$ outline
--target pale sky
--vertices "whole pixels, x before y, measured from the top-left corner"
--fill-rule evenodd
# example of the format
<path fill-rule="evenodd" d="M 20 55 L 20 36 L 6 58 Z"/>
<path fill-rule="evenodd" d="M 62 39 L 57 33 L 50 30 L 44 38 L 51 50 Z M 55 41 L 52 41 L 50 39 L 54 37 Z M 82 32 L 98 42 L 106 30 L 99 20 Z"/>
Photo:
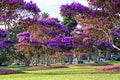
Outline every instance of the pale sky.
<path fill-rule="evenodd" d="M 86 6 L 88 6 L 87 1 L 85 0 L 24 0 L 28 2 L 31 1 L 32 1 L 38 5 L 42 12 L 46 12 L 50 14 L 51 17 L 60 18 L 58 19 L 62 20 L 62 18 L 59 13 L 60 13 L 60 6 L 64 4 L 71 3 L 75 1 L 76 2 L 78 2 Z"/>
<path fill-rule="evenodd" d="M 60 13 L 60 6 L 64 4 L 69 4 L 75 1 L 76 2 L 78 2 L 86 6 L 88 6 L 87 1 L 85 0 L 24 0 L 28 2 L 31 1 L 32 1 L 37 4 L 37 5 L 40 9 L 42 12 L 46 12 L 50 14 L 50 18 L 51 17 L 57 18 L 62 21 L 62 18 L 59 13 Z M 0 28 L 2 28 L 4 27 L 0 25 Z M 79 27 L 79 26 L 78 25 L 78 27 Z"/>

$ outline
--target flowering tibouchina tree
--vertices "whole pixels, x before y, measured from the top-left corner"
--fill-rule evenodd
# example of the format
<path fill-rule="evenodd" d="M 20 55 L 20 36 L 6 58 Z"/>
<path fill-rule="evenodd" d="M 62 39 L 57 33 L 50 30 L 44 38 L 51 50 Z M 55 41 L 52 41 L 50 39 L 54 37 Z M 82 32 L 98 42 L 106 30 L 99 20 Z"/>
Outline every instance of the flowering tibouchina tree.
<path fill-rule="evenodd" d="M 84 32 L 85 33 L 89 36 L 94 40 L 97 42 L 99 42 L 101 40 L 110 42 L 114 48 L 120 51 L 120 48 L 114 44 L 113 39 L 114 39 L 113 36 L 113 31 L 119 27 L 119 7 L 120 1 L 118 0 L 103 1 L 99 0 L 88 0 L 89 4 L 90 5 L 92 9 L 89 8 L 78 3 L 74 3 L 76 2 L 69 4 L 71 5 L 66 4 L 68 5 L 62 5 L 61 8 L 61 14 L 62 16 L 66 16 L 68 15 L 70 16 L 75 20 L 81 25 Z"/>
<path fill-rule="evenodd" d="M 38 55 L 38 53 L 40 52 L 41 49 L 40 48 L 41 48 L 41 43 L 36 40 L 30 40 L 30 35 L 29 32 L 21 32 L 21 33 L 17 34 L 18 41 L 19 43 L 14 45 L 15 48 L 16 48 L 16 51 L 17 53 L 20 53 L 24 55 L 24 63 L 25 63 L 25 66 L 29 66 L 30 65 L 30 61 L 34 55 Z M 38 51 L 39 51 L 39 52 Z"/>
<path fill-rule="evenodd" d="M 40 20 L 36 17 L 32 18 L 28 18 L 22 21 L 27 23 L 20 24 L 24 26 L 22 27 L 30 34 L 29 39 L 31 41 L 36 41 L 40 43 L 41 43 L 42 47 L 42 50 L 46 59 L 46 65 L 48 65 L 48 62 L 49 56 L 53 54 L 54 53 L 56 52 L 51 48 L 49 48 L 46 44 L 48 41 L 60 35 L 63 35 L 68 32 L 68 29 L 64 27 L 64 26 L 60 24 L 60 21 L 56 18 L 49 18 L 41 20 Z M 21 39 L 24 37 L 23 35 Z M 21 49 L 21 47 L 18 48 Z"/>
<path fill-rule="evenodd" d="M 36 4 L 31 1 L 30 2 L 26 2 L 23 0 L 0 0 L 0 24 L 2 27 L 3 28 L 7 30 L 8 36 L 7 34 L 6 39 L 9 35 L 9 29 L 11 29 L 15 27 L 21 26 L 22 25 L 17 23 L 20 22 L 22 22 L 20 21 L 28 17 L 33 17 L 38 15 L 40 11 L 40 10 L 37 6 Z"/>
<path fill-rule="evenodd" d="M 47 41 L 45 44 L 47 47 L 55 51 L 56 53 L 56 54 L 60 60 L 63 65 L 64 63 L 65 57 L 68 56 L 72 56 L 72 54 L 70 53 L 72 49 L 76 48 L 75 47 L 73 41 L 73 37 L 59 36 L 57 37 Z"/>
<path fill-rule="evenodd" d="M 73 29 L 75 30 L 71 32 L 72 37 L 73 36 L 75 48 L 72 50 L 73 54 L 76 59 L 76 64 L 78 64 L 78 60 L 83 56 L 83 53 L 90 53 L 92 51 L 93 47 L 93 41 L 89 36 L 84 33 L 83 33 L 82 29 L 81 29 L 75 28 L 77 29 Z"/>

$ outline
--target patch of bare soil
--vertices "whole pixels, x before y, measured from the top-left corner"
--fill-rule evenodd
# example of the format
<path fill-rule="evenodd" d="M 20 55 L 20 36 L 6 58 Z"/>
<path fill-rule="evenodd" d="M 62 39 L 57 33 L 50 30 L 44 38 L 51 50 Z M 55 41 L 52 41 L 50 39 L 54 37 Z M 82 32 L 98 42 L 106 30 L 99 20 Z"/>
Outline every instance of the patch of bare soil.
<path fill-rule="evenodd" d="M 0 69 L 0 75 L 1 75 L 14 74 L 21 73 L 21 71 L 14 70 L 4 69 Z"/>
<path fill-rule="evenodd" d="M 61 68 L 68 68 L 68 66 L 60 65 L 62 66 L 57 65 L 55 66 L 34 66 L 26 68 L 24 69 L 27 70 L 43 70 L 48 69 Z"/>
<path fill-rule="evenodd" d="M 92 63 L 88 64 L 72 64 L 68 66 L 103 66 L 110 65 L 112 64 L 103 63 L 105 64 L 97 63 Z"/>
<path fill-rule="evenodd" d="M 94 72 L 120 72 L 120 64 L 113 64 L 115 65 L 110 65 L 104 66 L 100 68 L 94 70 Z"/>

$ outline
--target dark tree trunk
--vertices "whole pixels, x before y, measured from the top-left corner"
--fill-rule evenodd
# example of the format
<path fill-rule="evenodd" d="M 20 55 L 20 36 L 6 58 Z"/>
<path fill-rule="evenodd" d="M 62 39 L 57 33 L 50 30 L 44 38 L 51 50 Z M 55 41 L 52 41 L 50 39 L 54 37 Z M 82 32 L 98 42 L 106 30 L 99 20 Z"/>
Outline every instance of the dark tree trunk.
<path fill-rule="evenodd" d="M 26 66 L 30 66 L 30 62 L 33 56 L 33 54 L 31 52 L 28 58 L 26 58 L 25 65 Z"/>
<path fill-rule="evenodd" d="M 110 51 L 106 51 L 106 60 L 110 60 L 111 59 L 111 55 Z"/>
<path fill-rule="evenodd" d="M 94 58 L 94 63 L 99 63 L 100 61 L 100 54 L 96 48 Z"/>
<path fill-rule="evenodd" d="M 0 63 L 0 67 L 2 64 L 3 63 Z"/>
<path fill-rule="evenodd" d="M 69 59 L 69 64 L 72 64 L 73 60 L 72 56 L 70 56 Z"/>
<path fill-rule="evenodd" d="M 49 58 L 47 57 L 46 56 L 45 65 L 46 66 L 50 66 Z"/>
<path fill-rule="evenodd" d="M 30 66 L 30 60 L 26 60 L 25 62 L 25 66 L 28 66 L 26 67 Z"/>

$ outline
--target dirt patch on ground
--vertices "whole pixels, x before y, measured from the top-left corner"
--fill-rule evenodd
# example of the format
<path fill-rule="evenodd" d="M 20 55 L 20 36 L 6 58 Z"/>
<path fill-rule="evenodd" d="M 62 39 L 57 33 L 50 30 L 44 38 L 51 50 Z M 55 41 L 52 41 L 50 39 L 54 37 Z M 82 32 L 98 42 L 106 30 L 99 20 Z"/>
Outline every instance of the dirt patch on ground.
<path fill-rule="evenodd" d="M 109 64 L 103 64 L 93 63 L 91 64 L 68 64 L 60 65 L 56 65 L 52 66 L 54 65 L 48 66 L 33 66 L 26 68 L 23 69 L 26 70 L 43 70 L 48 69 L 61 68 L 68 68 L 72 66 L 79 66 L 77 67 L 84 66 L 100 66 L 111 65 Z"/>
<path fill-rule="evenodd" d="M 120 64 L 116 64 L 114 65 L 110 65 L 104 66 L 100 68 L 94 70 L 94 72 L 120 72 Z"/>
<path fill-rule="evenodd" d="M 89 64 L 72 64 L 67 66 L 103 66 L 110 65 L 112 64 L 103 63 L 105 64 L 97 63 L 93 63 Z"/>
<path fill-rule="evenodd" d="M 14 74 L 21 73 L 21 71 L 14 70 L 4 69 L 0 69 L 0 75 L 1 75 Z"/>
<path fill-rule="evenodd" d="M 60 65 L 55 65 L 57 66 L 34 66 L 26 68 L 24 69 L 27 70 L 43 70 L 48 69 L 61 68 L 68 68 L 68 66 L 62 65 L 58 66 Z"/>

